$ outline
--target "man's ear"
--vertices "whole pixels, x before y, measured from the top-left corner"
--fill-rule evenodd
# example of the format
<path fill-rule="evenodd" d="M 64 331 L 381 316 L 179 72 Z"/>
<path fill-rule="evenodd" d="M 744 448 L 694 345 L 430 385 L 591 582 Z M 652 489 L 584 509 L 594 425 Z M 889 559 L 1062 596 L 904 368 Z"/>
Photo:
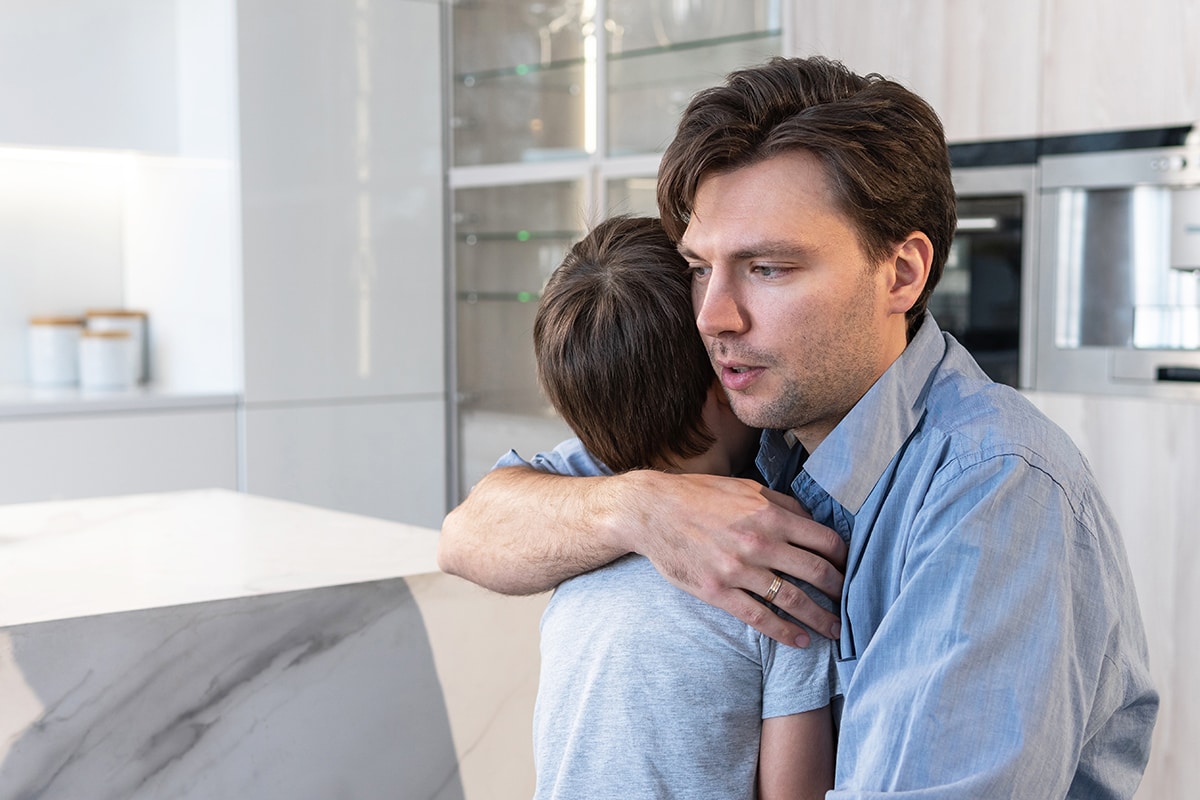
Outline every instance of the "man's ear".
<path fill-rule="evenodd" d="M 889 310 L 896 314 L 905 314 L 916 302 L 925 288 L 930 272 L 934 251 L 932 243 L 927 235 L 919 231 L 914 231 L 896 247 L 891 265 L 891 284 L 889 288 Z"/>

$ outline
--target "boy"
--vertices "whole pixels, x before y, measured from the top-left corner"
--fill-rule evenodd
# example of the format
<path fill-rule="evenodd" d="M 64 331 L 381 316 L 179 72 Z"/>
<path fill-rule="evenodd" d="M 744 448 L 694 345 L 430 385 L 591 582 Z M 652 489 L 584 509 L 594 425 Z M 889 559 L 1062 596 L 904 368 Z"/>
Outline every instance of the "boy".
<path fill-rule="evenodd" d="M 632 555 L 565 582 L 557 589 L 542 619 L 542 668 L 534 725 L 537 797 L 817 798 L 832 786 L 834 750 L 829 702 L 834 681 L 829 641 L 817 637 L 807 650 L 781 646 L 743 623 L 672 586 L 642 556 Z M 579 437 L 534 460 L 535 468 L 560 474 L 595 476 L 641 468 L 726 475 L 741 474 L 749 467 L 760 436 L 734 417 L 695 329 L 687 266 L 656 219 L 621 217 L 603 222 L 573 248 L 547 283 L 535 320 L 534 339 L 539 379 L 546 395 Z M 525 463 L 513 452 L 501 464 Z"/>

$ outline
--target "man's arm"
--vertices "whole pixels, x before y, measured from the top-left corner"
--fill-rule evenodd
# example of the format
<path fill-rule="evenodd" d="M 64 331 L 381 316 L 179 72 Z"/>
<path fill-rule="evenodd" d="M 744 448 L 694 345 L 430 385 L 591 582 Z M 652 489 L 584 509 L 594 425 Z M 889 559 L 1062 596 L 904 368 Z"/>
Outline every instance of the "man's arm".
<path fill-rule="evenodd" d="M 846 546 L 835 532 L 812 521 L 794 499 L 766 489 L 754 481 L 697 474 L 679 475 L 643 469 L 609 477 L 581 478 L 545 474 L 524 466 L 492 470 L 444 521 L 438 554 L 440 568 L 501 593 L 526 594 L 550 589 L 565 579 L 600 566 L 630 551 L 647 556 L 668 581 L 702 600 L 720 608 L 781 643 L 807 645 L 810 635 L 800 626 L 781 618 L 752 596 L 767 593 L 777 570 L 806 581 L 832 597 L 840 595 Z M 785 581 L 772 602 L 823 635 L 836 636 L 838 617 L 821 608 L 799 588 Z"/>
<path fill-rule="evenodd" d="M 613 513 L 605 496 L 608 477 L 568 477 L 524 467 L 502 467 L 487 473 L 459 506 L 449 513 L 442 525 L 437 554 L 440 569 L 497 592 L 514 595 L 526 595 L 550 590 L 565 580 L 604 565 L 631 551 L 618 540 L 610 542 L 605 521 Z"/>
<path fill-rule="evenodd" d="M 864 800 L 903 790 L 925 800 L 971 797 L 1130 797 L 1145 762 L 1144 742 L 1132 734 L 1101 755 L 1103 784 L 1086 788 L 1097 773 L 1077 775 L 1082 749 L 1100 740 L 1097 728 L 1130 689 L 1116 663 L 1140 657 L 1137 652 L 1109 654 L 1106 649 L 1120 638 L 1119 608 L 1110 581 L 1120 579 L 1102 565 L 1101 553 L 1112 544 L 1080 524 L 1075 509 L 1055 479 L 1019 456 L 985 458 L 953 480 L 923 489 L 924 504 L 902 551 L 892 554 L 903 570 L 892 582 L 880 579 L 879 561 L 860 564 L 854 573 L 872 584 L 850 585 L 849 615 L 855 637 L 865 637 L 853 668 L 839 730 L 837 787 L 830 800 Z M 886 608 L 886 615 L 872 620 L 872 608 Z"/>

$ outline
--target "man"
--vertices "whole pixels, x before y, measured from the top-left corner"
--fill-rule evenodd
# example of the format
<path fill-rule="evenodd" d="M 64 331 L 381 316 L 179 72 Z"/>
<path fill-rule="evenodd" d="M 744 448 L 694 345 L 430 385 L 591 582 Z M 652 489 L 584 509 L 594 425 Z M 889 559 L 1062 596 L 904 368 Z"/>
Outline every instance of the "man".
<path fill-rule="evenodd" d="M 840 619 L 824 612 L 798 588 L 785 583 L 773 601 L 817 632 L 835 638 L 844 692 L 834 798 L 867 798 L 889 793 L 925 798 L 1131 797 L 1144 771 L 1158 700 L 1149 679 L 1143 628 L 1119 533 L 1084 460 L 1064 434 L 1012 389 L 994 384 L 924 310 L 945 263 L 955 223 L 948 157 L 940 122 L 927 104 L 895 83 L 818 58 L 782 60 L 732 74 L 725 85 L 702 92 L 691 102 L 661 163 L 658 198 L 664 225 L 691 266 L 697 324 L 734 410 L 747 424 L 766 428 L 757 464 L 777 494 L 737 480 L 636 471 L 606 478 L 571 479 L 518 468 L 495 471 L 446 519 L 440 553 L 443 568 L 503 592 L 537 591 L 631 551 L 645 555 L 675 584 L 779 640 L 807 644 L 808 633 L 757 603 L 778 569 L 841 598 Z"/>

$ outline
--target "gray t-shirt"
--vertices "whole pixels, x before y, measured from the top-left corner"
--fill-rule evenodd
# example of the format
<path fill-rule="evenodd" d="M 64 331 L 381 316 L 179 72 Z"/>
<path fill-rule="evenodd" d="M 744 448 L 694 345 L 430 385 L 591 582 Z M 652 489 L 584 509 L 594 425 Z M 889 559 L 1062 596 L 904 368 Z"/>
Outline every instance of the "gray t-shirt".
<path fill-rule="evenodd" d="M 837 685 L 829 641 L 817 635 L 806 650 L 779 645 L 728 614 L 672 586 L 641 556 L 632 555 L 565 582 L 556 590 L 543 616 L 541 627 L 541 676 L 534 718 L 534 750 L 537 773 L 536 800 L 555 798 L 711 798 L 719 800 L 754 797 L 762 718 L 801 713 L 828 705 Z M 610 474 L 603 465 L 591 458 L 576 439 L 526 462 L 512 452 L 497 465 L 529 464 L 543 471 L 582 476 Z"/>

